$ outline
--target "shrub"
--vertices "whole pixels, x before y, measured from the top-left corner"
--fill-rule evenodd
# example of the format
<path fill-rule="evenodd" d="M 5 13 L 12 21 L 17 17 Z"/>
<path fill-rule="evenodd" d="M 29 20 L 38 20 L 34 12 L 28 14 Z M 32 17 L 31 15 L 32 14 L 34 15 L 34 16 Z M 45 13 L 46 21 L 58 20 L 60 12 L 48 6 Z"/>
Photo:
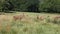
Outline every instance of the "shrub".
<path fill-rule="evenodd" d="M 51 22 L 50 16 L 47 16 L 46 19 L 47 24 L 48 23 Z"/>

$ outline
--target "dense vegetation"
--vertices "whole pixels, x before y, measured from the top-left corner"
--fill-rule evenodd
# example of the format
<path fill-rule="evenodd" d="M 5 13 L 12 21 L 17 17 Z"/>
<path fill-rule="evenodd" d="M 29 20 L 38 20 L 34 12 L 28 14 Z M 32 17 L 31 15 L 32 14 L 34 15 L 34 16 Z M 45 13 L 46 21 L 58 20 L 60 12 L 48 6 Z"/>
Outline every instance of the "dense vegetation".
<path fill-rule="evenodd" d="M 6 12 L 11 11 L 22 11 L 35 12 L 46 12 L 51 13 L 49 12 L 53 13 L 56 12 L 54 13 L 59 13 L 60 11 L 60 0 L 0 0 L 0 11 Z"/>

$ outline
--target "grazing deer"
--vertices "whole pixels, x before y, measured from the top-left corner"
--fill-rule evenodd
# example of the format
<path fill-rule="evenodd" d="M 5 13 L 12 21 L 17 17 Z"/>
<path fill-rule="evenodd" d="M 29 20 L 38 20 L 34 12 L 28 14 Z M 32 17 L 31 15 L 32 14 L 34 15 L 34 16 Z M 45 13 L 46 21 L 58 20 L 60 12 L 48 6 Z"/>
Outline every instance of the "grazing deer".
<path fill-rule="evenodd" d="M 44 20 L 44 17 L 42 16 L 37 16 L 37 19 L 42 20 Z"/>
<path fill-rule="evenodd" d="M 60 18 L 60 16 L 57 16 L 53 18 L 58 19 Z"/>
<path fill-rule="evenodd" d="M 24 12 L 22 15 L 18 15 L 14 16 L 13 17 L 15 21 L 18 20 L 23 20 L 21 19 L 25 17 Z"/>

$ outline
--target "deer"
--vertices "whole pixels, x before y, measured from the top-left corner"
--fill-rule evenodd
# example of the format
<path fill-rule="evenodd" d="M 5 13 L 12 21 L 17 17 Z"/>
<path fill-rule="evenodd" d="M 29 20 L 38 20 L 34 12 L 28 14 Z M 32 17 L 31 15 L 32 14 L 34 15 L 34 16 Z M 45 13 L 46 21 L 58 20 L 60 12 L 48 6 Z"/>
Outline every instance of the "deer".
<path fill-rule="evenodd" d="M 17 15 L 13 16 L 13 17 L 15 21 L 17 20 L 21 20 L 25 17 L 24 13 L 21 15 Z"/>
<path fill-rule="evenodd" d="M 37 19 L 42 20 L 44 20 L 44 17 L 43 16 L 39 16 L 38 14 Z"/>
<path fill-rule="evenodd" d="M 56 19 L 60 19 L 60 16 L 55 16 L 57 17 L 53 17 Z"/>

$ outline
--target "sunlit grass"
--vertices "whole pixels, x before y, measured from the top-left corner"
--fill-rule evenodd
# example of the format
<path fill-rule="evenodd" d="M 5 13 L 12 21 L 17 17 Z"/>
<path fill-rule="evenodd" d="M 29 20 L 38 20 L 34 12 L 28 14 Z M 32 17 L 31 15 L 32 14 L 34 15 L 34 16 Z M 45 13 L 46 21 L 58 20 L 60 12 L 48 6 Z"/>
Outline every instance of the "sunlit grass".
<path fill-rule="evenodd" d="M 34 13 L 22 12 L 18 12 L 16 13 L 12 13 L 14 14 L 9 13 L 11 14 L 5 14 L 8 15 L 3 17 L 0 18 L 0 34 L 60 34 L 60 25 L 56 24 L 52 22 L 53 19 L 51 18 L 57 15 L 60 15 L 58 14 L 50 14 L 38 13 Z M 21 20 L 14 21 L 13 16 L 16 15 L 23 14 L 21 13 L 26 13 L 24 14 L 29 16 L 28 17 Z M 46 18 L 43 20 L 42 21 L 36 18 L 37 15 L 44 16 Z M 8 16 L 8 18 L 10 19 L 5 18 L 7 17 Z M 1 14 L 1 16 L 2 16 L 2 15 Z M 49 17 L 48 18 L 48 16 L 49 16 Z M 3 18 L 4 18 L 4 19 L 3 20 Z"/>

